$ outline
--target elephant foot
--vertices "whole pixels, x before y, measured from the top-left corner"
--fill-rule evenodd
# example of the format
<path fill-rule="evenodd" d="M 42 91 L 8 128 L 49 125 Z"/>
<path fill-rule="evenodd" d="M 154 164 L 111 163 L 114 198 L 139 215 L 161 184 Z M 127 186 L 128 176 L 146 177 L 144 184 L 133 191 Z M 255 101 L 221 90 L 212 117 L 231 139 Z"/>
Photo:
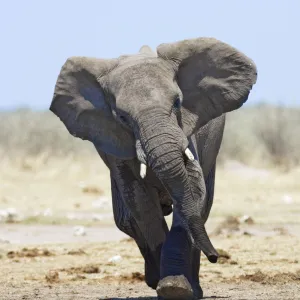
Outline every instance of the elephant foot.
<path fill-rule="evenodd" d="M 145 281 L 148 286 L 153 289 L 156 289 L 159 281 L 159 272 L 150 268 L 146 263 L 145 266 Z"/>
<path fill-rule="evenodd" d="M 202 299 L 203 297 L 203 291 L 200 285 L 198 283 L 197 285 L 193 285 L 194 299 Z"/>
<path fill-rule="evenodd" d="M 165 299 L 165 300 L 169 299 L 176 300 L 191 300 L 195 299 L 194 297 L 193 290 L 189 282 L 185 276 L 183 275 L 180 275 L 176 276 L 168 276 L 159 281 L 156 291 L 160 299 Z"/>
<path fill-rule="evenodd" d="M 160 278 L 160 267 L 159 263 L 160 263 L 161 250 L 161 246 L 160 246 L 154 251 L 149 251 L 145 257 L 145 263 L 144 267 L 145 271 L 145 281 L 148 286 L 153 289 L 156 289 Z"/>

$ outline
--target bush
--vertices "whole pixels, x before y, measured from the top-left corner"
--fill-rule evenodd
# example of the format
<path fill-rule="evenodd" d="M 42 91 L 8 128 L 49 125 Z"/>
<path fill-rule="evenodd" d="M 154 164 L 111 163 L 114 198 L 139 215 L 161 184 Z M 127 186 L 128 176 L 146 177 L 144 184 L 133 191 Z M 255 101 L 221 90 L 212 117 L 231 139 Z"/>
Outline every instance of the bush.
<path fill-rule="evenodd" d="M 13 159 L 23 157 L 40 157 L 42 156 L 46 158 L 52 157 L 59 158 L 64 158 L 67 156 L 82 156 L 87 153 L 94 153 L 95 151 L 92 144 L 86 141 L 76 138 L 69 134 L 67 130 L 60 120 L 50 111 L 45 111 L 41 112 L 37 111 L 32 111 L 25 109 L 21 109 L 11 112 L 0 112 L 1 124 L 2 124 L 0 132 L 0 154 L 2 151 L 2 157 Z"/>
<path fill-rule="evenodd" d="M 300 109 L 260 104 L 254 107 L 247 107 L 227 114 L 227 119 L 225 129 L 223 142 L 220 154 L 220 160 L 233 159 L 240 161 L 246 164 L 253 164 L 257 166 L 279 166 L 289 168 L 300 164 Z"/>
<path fill-rule="evenodd" d="M 222 146 L 219 157 L 220 162 L 230 159 L 239 161 L 246 164 L 264 167 L 275 166 L 282 166 L 289 168 L 300 164 L 300 109 L 266 105 L 261 104 L 254 107 L 245 107 L 227 114 L 227 118 Z M 83 160 L 87 157 L 98 156 L 92 144 L 87 141 L 83 141 L 70 135 L 60 120 L 50 111 L 39 112 L 22 109 L 11 112 L 1 112 L 0 149 L 1 158 L 11 160 L 33 158 L 46 161 L 50 158 L 64 159 L 68 157 Z"/>

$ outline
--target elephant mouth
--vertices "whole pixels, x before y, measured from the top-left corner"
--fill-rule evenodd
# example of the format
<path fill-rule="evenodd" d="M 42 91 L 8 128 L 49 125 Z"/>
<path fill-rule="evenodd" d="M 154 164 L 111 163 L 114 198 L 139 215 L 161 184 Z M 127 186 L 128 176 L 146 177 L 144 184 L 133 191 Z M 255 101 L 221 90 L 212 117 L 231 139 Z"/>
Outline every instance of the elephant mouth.
<path fill-rule="evenodd" d="M 173 211 L 173 206 L 172 208 L 173 203 L 172 199 L 166 190 L 163 190 L 158 193 L 162 210 L 164 216 L 166 216 L 170 215 Z"/>
<path fill-rule="evenodd" d="M 147 178 L 146 179 L 150 184 L 151 188 L 153 189 L 154 193 L 159 201 L 159 202 L 163 215 L 166 216 L 170 215 L 173 211 L 173 201 L 170 195 L 164 186 L 161 180 L 159 180 L 157 176 L 154 173 L 151 168 L 148 168 Z"/>
<path fill-rule="evenodd" d="M 166 190 L 164 190 L 159 192 L 159 196 L 161 204 L 167 206 L 172 206 L 173 202 L 172 199 Z"/>

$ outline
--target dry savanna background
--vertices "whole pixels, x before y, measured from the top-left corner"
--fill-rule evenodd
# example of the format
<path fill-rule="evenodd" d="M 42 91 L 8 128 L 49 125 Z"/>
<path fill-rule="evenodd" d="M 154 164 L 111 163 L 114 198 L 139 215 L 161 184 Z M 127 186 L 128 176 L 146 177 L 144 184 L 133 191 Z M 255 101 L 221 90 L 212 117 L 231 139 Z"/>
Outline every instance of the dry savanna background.
<path fill-rule="evenodd" d="M 90 143 L 72 137 L 53 113 L 20 109 L 15 111 L 1 112 L 0 149 L 0 284 L 1 288 L 0 299 L 126 299 L 155 299 L 155 292 L 148 288 L 143 280 L 143 260 L 133 241 L 124 236 L 114 225 L 111 206 L 109 172 Z M 217 264 L 211 264 L 203 257 L 200 278 L 206 299 L 300 299 L 300 121 L 300 109 L 260 104 L 255 106 L 249 106 L 228 114 L 224 138 L 218 162 L 215 199 L 207 227 L 213 242 L 221 254 L 221 258 Z"/>

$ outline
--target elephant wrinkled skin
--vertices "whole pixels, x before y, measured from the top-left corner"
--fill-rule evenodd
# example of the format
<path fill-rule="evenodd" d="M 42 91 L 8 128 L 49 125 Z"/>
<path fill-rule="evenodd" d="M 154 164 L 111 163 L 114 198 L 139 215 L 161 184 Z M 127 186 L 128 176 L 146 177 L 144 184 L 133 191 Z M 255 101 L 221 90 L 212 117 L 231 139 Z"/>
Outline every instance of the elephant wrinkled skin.
<path fill-rule="evenodd" d="M 225 121 L 225 113 L 237 109 L 243 105 L 256 81 L 257 75 L 256 66 L 249 58 L 229 45 L 212 38 L 197 38 L 158 46 L 156 53 L 147 46 L 143 46 L 137 55 L 127 55 L 114 59 L 102 59 L 83 57 L 71 57 L 64 64 L 58 77 L 50 110 L 59 117 L 71 134 L 85 140 L 91 141 L 110 171 L 114 217 L 117 227 L 135 240 L 145 260 L 145 280 L 148 285 L 157 290 L 158 295 L 164 299 L 189 299 L 202 297 L 202 292 L 199 282 L 200 252 L 201 250 L 213 264 L 219 257 L 206 232 L 205 226 L 213 201 L 216 159 L 221 143 Z M 171 230 L 167 226 L 164 216 L 173 211 L 173 219 Z"/>

